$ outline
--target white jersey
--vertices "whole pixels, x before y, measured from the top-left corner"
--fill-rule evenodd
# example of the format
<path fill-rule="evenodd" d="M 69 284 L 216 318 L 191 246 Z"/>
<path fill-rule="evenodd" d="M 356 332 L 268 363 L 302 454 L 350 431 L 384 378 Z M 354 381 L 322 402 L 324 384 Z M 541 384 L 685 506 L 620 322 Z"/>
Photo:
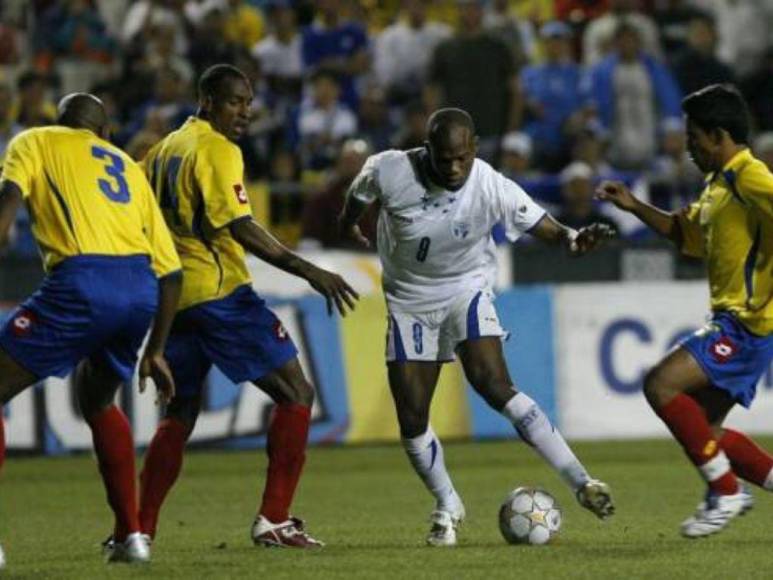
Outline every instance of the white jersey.
<path fill-rule="evenodd" d="M 467 182 L 458 191 L 448 191 L 430 183 L 423 170 L 425 151 L 418 149 L 406 152 L 391 150 L 370 157 L 353 183 L 349 193 L 364 204 L 380 200 L 381 206 L 378 224 L 377 245 L 383 269 L 383 286 L 390 311 L 421 312 L 443 308 L 462 292 L 492 289 L 496 277 L 495 245 L 491 236 L 492 228 L 498 223 L 503 224 L 508 240 L 514 241 L 531 228 L 545 215 L 545 210 L 536 204 L 524 190 L 480 159 L 475 160 Z"/>

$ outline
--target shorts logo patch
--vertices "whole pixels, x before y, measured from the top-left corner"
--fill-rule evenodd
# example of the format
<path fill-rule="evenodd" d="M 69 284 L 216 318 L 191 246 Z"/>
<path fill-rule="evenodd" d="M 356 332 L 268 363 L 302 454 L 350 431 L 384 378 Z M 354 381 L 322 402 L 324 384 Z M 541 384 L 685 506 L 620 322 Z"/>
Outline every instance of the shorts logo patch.
<path fill-rule="evenodd" d="M 722 336 L 708 348 L 712 357 L 717 363 L 725 363 L 736 354 L 737 348 L 734 342 L 728 336 Z"/>
<path fill-rule="evenodd" d="M 277 320 L 274 325 L 274 332 L 277 339 L 281 341 L 285 341 L 289 339 L 289 334 L 281 322 L 281 321 Z"/>
<path fill-rule="evenodd" d="M 19 312 L 13 320 L 12 325 L 12 332 L 17 337 L 23 337 L 29 335 L 36 320 L 35 316 L 32 312 L 25 310 Z"/>
<path fill-rule="evenodd" d="M 245 189 L 241 184 L 234 184 L 233 188 L 239 203 L 244 205 L 250 203 Z"/>

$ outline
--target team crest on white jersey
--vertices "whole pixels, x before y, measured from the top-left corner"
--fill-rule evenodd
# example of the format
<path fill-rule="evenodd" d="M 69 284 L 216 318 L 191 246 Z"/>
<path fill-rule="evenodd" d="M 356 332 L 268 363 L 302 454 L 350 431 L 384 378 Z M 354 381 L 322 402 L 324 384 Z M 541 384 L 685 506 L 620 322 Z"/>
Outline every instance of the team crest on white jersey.
<path fill-rule="evenodd" d="M 460 239 L 465 239 L 469 235 L 470 231 L 470 223 L 463 221 L 454 221 L 452 225 L 452 231 L 455 238 Z"/>

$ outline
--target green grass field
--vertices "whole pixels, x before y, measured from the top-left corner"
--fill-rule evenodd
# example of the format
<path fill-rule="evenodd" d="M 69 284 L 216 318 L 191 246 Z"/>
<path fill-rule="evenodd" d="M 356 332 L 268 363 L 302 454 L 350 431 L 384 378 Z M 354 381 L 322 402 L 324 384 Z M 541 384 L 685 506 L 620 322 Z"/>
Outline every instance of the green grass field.
<path fill-rule="evenodd" d="M 312 532 L 329 544 L 323 551 L 307 553 L 254 548 L 247 535 L 262 484 L 265 459 L 262 452 L 190 452 L 182 477 L 166 506 L 150 566 L 104 566 L 98 544 L 108 534 L 111 520 L 92 457 L 7 460 L 0 486 L 0 536 L 10 562 L 3 578 L 245 578 L 391 578 L 519 578 L 523 580 L 564 578 L 615 579 L 646 578 L 772 578 L 773 500 L 756 489 L 757 506 L 718 537 L 688 542 L 678 536 L 678 523 L 692 511 L 702 492 L 701 483 L 674 443 L 664 441 L 576 444 L 576 449 L 593 473 L 613 486 L 618 512 L 610 522 L 600 522 L 576 505 L 567 489 L 530 449 L 521 443 L 447 444 L 446 458 L 469 515 L 456 549 L 431 549 L 422 545 L 432 504 L 398 446 L 311 449 L 294 512 L 306 518 Z M 523 484 L 541 485 L 555 494 L 564 509 L 564 523 L 558 542 L 544 547 L 507 546 L 499 535 L 496 519 L 499 502 L 511 488 Z"/>

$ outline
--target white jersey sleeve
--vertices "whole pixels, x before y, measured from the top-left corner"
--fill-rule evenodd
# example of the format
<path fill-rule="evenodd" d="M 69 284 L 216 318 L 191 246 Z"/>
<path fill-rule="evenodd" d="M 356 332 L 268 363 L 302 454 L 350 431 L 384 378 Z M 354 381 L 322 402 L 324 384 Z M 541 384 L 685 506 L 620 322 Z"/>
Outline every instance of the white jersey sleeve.
<path fill-rule="evenodd" d="M 380 181 L 380 161 L 383 154 L 377 154 L 369 157 L 361 170 L 350 186 L 349 194 L 362 203 L 370 204 L 381 198 L 382 192 Z"/>
<path fill-rule="evenodd" d="M 495 205 L 498 221 L 502 223 L 505 229 L 505 234 L 509 241 L 514 242 L 524 233 L 528 232 L 532 228 L 546 215 L 546 211 L 540 206 L 516 183 L 497 172 L 495 179 Z"/>

